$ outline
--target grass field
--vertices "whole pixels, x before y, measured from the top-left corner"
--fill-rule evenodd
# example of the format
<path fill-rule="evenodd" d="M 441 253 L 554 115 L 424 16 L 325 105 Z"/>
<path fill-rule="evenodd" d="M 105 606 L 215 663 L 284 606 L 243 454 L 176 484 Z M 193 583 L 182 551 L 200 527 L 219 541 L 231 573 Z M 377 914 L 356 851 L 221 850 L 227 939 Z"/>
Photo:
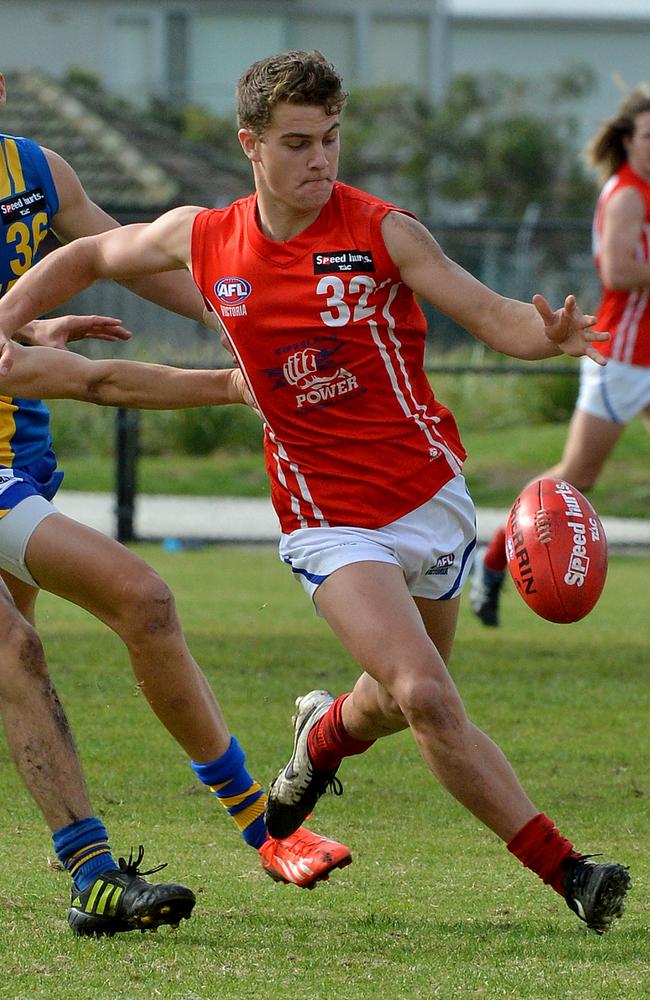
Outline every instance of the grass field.
<path fill-rule="evenodd" d="M 170 861 L 164 876 L 185 881 L 199 892 L 195 915 L 176 932 L 164 927 L 155 935 L 128 934 L 100 941 L 74 939 L 67 927 L 68 876 L 50 866 L 51 843 L 41 818 L 17 780 L 4 745 L 0 749 L 0 798 L 4 806 L 0 850 L 1 1000 L 204 1000 L 259 997 L 263 1000 L 400 1000 L 404 998 L 547 1000 L 636 1000 L 650 996 L 648 929 L 650 786 L 648 747 L 650 625 L 647 610 L 648 558 L 615 557 L 602 600 L 588 619 L 573 626 L 554 626 L 534 617 L 509 587 L 505 600 L 506 628 L 484 631 L 464 607 L 452 669 L 471 715 L 507 752 L 536 803 L 586 852 L 600 852 L 631 865 L 633 886 L 625 919 L 603 938 L 588 932 L 555 894 L 517 864 L 500 843 L 442 791 L 425 769 L 407 733 L 390 738 L 342 767 L 345 795 L 320 802 L 313 826 L 350 844 L 355 864 L 309 893 L 268 880 L 211 795 L 197 785 L 182 753 L 157 723 L 136 690 L 121 644 L 88 615 L 46 595 L 40 600 L 40 622 L 53 675 L 72 720 L 97 810 L 107 822 L 116 854 L 145 843 L 145 866 Z M 153 546 L 139 548 L 173 586 L 192 649 L 218 693 L 233 730 L 247 749 L 251 770 L 266 783 L 290 751 L 292 698 L 316 685 L 345 691 L 357 670 L 312 611 L 301 591 L 270 550 L 209 549 L 171 554 Z"/>
<path fill-rule="evenodd" d="M 465 474 L 476 504 L 484 506 L 509 507 L 524 483 L 560 460 L 566 434 L 566 425 L 561 423 L 514 424 L 506 429 L 486 426 L 482 429 L 463 430 L 463 438 L 469 457 L 465 467 Z M 179 453 L 164 455 L 143 455 L 138 464 L 138 488 L 144 493 L 193 495 L 266 496 L 269 492 L 261 449 L 251 453 L 222 450 L 206 455 L 195 456 Z M 650 438 L 638 419 L 626 429 L 590 498 L 601 515 L 645 518 L 649 515 L 648 494 L 648 470 L 650 463 Z M 111 456 L 79 455 L 73 449 L 61 451 L 60 462 L 66 473 L 66 488 L 80 490 L 113 490 L 115 482 L 114 460 Z"/>

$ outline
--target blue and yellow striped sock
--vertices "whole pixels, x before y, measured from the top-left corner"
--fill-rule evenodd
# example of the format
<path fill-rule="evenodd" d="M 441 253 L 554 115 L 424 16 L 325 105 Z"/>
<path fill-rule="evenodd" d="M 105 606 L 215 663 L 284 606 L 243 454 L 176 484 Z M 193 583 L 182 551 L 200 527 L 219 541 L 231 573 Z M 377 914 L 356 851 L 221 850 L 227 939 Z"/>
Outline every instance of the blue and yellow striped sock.
<path fill-rule="evenodd" d="M 205 763 L 190 762 L 192 768 L 199 779 L 211 789 L 238 827 L 245 842 L 250 846 L 259 849 L 267 838 L 267 833 L 264 815 L 266 796 L 260 785 L 250 776 L 245 767 L 245 753 L 233 736 L 226 752 L 215 760 Z"/>
<path fill-rule="evenodd" d="M 71 875 L 77 890 L 81 892 L 89 886 L 101 873 L 118 869 L 110 850 L 107 831 L 103 823 L 96 817 L 89 817 L 56 830 L 52 835 L 55 851 L 60 862 Z"/>

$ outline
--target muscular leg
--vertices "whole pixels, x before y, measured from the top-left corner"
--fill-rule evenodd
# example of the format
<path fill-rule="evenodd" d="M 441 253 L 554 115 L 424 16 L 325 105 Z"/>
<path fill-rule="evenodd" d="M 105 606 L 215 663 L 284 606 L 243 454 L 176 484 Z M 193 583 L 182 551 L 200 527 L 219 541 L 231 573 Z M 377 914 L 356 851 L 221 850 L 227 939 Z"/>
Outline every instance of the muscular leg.
<path fill-rule="evenodd" d="M 364 740 L 376 739 L 378 733 L 386 735 L 407 729 L 409 725 L 398 705 L 385 688 L 368 673 L 363 673 L 353 688 L 354 699 L 347 698 L 342 709 L 342 721 L 347 731 L 356 738 Z M 449 664 L 454 640 L 460 605 L 460 598 L 444 601 L 435 601 L 417 597 L 414 599 L 427 633 L 445 664 Z"/>
<path fill-rule="evenodd" d="M 596 482 L 608 457 L 624 429 L 624 425 L 596 417 L 584 411 L 575 409 L 569 427 L 562 460 L 555 466 L 547 470 L 544 475 L 564 479 L 583 492 L 588 491 Z"/>
<path fill-rule="evenodd" d="M 537 813 L 504 755 L 490 739 L 468 720 L 461 700 L 440 653 L 428 635 L 424 621 L 406 587 L 399 567 L 377 562 L 351 564 L 333 573 L 318 589 L 314 598 L 320 611 L 349 652 L 356 658 L 368 675 L 384 688 L 392 702 L 376 701 L 369 714 L 368 700 L 355 704 L 356 688 L 343 705 L 345 728 L 351 737 L 367 741 L 403 727 L 398 716 L 402 715 L 412 731 L 425 762 L 448 791 L 507 843 Z M 427 603 L 427 625 L 437 633 L 450 651 L 457 606 L 429 608 Z M 378 718 L 377 711 L 384 710 L 383 718 Z"/>
<path fill-rule="evenodd" d="M 26 561 L 30 572 L 43 588 L 85 608 L 113 629 L 124 640 L 138 684 L 158 718 L 190 757 L 197 777 L 212 789 L 249 846 L 258 850 L 263 869 L 278 881 L 310 887 L 333 870 L 349 863 L 352 857 L 345 846 L 304 829 L 282 842 L 268 838 L 263 813 L 267 796 L 246 769 L 244 753 L 231 736 L 208 683 L 187 648 L 169 588 L 145 562 L 118 543 L 59 514 L 52 514 L 38 525 L 28 543 Z"/>
<path fill-rule="evenodd" d="M 7 742 L 18 772 L 42 813 L 52 831 L 91 816 L 92 812 L 74 743 L 66 716 L 49 677 L 41 643 L 33 628 L 16 609 L 4 584 L 0 583 L 0 640 L 3 651 L 0 672 L 0 711 Z"/>
<path fill-rule="evenodd" d="M 41 587 L 86 609 L 113 629 L 126 644 L 133 669 L 141 689 L 158 718 L 193 760 L 199 762 L 214 760 L 226 751 L 230 742 L 230 735 L 219 707 L 201 671 L 189 652 L 177 617 L 173 595 L 155 571 L 136 555 L 111 539 L 58 513 L 40 522 L 29 540 L 26 561 L 30 572 Z"/>

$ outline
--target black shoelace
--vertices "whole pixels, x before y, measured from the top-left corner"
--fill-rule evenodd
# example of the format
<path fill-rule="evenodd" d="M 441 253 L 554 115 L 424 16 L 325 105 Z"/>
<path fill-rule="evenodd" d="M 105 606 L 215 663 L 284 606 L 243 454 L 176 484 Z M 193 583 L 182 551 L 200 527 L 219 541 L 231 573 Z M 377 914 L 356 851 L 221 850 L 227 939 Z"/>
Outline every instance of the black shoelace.
<path fill-rule="evenodd" d="M 143 845 L 139 845 L 137 857 L 133 859 L 133 849 L 130 850 L 128 863 L 123 856 L 118 859 L 119 868 L 125 874 L 129 876 L 142 877 L 155 873 L 167 867 L 167 863 L 161 864 L 146 871 L 140 871 L 139 867 L 144 855 L 144 850 Z"/>

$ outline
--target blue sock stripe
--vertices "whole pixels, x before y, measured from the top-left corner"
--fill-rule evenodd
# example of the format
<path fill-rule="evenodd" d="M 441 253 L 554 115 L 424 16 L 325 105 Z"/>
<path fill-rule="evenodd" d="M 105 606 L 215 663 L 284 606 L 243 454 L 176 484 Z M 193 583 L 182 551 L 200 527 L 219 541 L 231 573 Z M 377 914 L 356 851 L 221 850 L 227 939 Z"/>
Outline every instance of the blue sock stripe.
<path fill-rule="evenodd" d="M 213 792 L 238 826 L 245 842 L 256 850 L 263 845 L 267 837 L 267 830 L 263 814 L 258 816 L 242 829 L 242 824 L 246 819 L 245 815 L 239 821 L 234 818 L 252 808 L 254 813 L 262 811 L 259 806 L 256 810 L 255 805 L 265 793 L 245 768 L 245 753 L 233 735 L 228 748 L 222 756 L 210 762 L 205 763 L 189 762 L 200 781 L 212 788 Z M 227 800 L 244 796 L 241 801 L 229 805 Z M 224 787 L 214 788 L 220 785 Z"/>
<path fill-rule="evenodd" d="M 117 869 L 117 865 L 113 859 L 108 841 L 108 835 L 104 824 L 96 817 L 89 817 L 55 831 L 52 835 L 55 850 L 60 863 L 71 873 L 77 891 L 82 891 L 95 880 L 96 876 L 103 872 Z"/>
<path fill-rule="evenodd" d="M 199 779 L 208 786 L 219 784 L 234 778 L 243 767 L 245 762 L 245 755 L 234 735 L 225 753 L 215 760 L 203 764 L 191 761 L 190 765 Z"/>
<path fill-rule="evenodd" d="M 265 842 L 267 838 L 267 829 L 263 814 L 252 823 L 242 831 L 242 837 L 247 844 L 255 849 L 259 849 Z"/>
<path fill-rule="evenodd" d="M 96 817 L 89 817 L 57 830 L 52 834 L 52 838 L 55 850 L 60 861 L 64 864 L 67 859 L 90 844 L 108 841 L 108 834 L 103 822 Z"/>

